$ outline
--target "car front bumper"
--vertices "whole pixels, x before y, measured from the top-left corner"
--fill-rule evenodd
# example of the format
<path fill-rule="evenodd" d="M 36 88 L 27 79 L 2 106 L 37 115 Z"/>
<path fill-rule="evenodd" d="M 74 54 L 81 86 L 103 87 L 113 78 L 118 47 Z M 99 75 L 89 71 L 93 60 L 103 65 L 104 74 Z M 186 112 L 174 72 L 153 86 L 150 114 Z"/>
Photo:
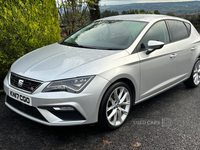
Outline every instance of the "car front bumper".
<path fill-rule="evenodd" d="M 47 125 L 52 126 L 65 126 L 78 125 L 89 124 L 94 123 L 98 121 L 98 113 L 100 102 L 106 87 L 109 84 L 107 80 L 99 76 L 95 76 L 95 77 L 85 89 L 80 93 L 58 92 L 41 92 L 50 82 L 45 82 L 35 91 L 31 94 L 21 91 L 14 87 L 10 86 L 9 77 L 6 77 L 4 81 L 4 90 L 6 94 L 5 103 L 10 109 L 23 116 L 34 121 Z M 20 94 L 30 97 L 32 102 L 31 106 L 28 105 L 14 99 L 9 96 L 9 92 L 10 90 L 14 91 Z M 61 110 L 58 108 L 62 108 L 65 107 L 71 108 L 68 110 Z"/>

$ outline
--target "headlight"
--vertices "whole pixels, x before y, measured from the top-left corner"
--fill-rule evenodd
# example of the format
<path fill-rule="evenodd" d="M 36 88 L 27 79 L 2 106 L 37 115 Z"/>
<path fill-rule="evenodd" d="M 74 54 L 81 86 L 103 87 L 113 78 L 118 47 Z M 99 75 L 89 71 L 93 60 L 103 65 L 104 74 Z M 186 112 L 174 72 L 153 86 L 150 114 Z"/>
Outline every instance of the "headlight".
<path fill-rule="evenodd" d="M 90 82 L 94 77 L 95 76 L 88 76 L 84 77 L 81 77 L 69 79 L 56 81 L 51 82 L 43 91 L 44 92 L 48 92 L 61 91 L 65 91 L 69 92 L 78 93 L 82 91 Z"/>

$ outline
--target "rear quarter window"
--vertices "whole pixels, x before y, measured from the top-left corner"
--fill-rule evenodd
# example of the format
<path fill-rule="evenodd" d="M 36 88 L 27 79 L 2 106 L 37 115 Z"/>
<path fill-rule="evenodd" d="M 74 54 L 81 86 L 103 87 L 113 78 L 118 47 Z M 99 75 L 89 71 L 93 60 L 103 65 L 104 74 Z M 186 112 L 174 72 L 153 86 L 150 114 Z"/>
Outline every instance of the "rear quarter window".
<path fill-rule="evenodd" d="M 185 23 L 186 26 L 188 30 L 188 35 L 190 35 L 191 31 L 191 25 L 189 23 Z"/>

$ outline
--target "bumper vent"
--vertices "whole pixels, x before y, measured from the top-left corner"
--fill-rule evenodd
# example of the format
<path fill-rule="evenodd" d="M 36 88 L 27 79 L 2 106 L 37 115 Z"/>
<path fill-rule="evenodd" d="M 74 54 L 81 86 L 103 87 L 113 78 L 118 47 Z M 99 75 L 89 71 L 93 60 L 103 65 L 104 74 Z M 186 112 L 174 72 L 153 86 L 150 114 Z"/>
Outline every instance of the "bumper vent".
<path fill-rule="evenodd" d="M 13 107 L 18 110 L 24 113 L 33 117 L 47 122 L 47 121 L 41 114 L 37 109 L 37 108 L 30 106 L 27 105 L 17 101 L 17 100 L 12 99 L 11 97 L 7 96 L 6 102 Z"/>
<path fill-rule="evenodd" d="M 26 78 L 22 76 L 17 75 L 13 73 L 11 73 L 10 80 L 11 85 L 17 88 L 25 91 L 29 93 L 33 93 L 42 83 L 42 82 L 27 78 Z"/>

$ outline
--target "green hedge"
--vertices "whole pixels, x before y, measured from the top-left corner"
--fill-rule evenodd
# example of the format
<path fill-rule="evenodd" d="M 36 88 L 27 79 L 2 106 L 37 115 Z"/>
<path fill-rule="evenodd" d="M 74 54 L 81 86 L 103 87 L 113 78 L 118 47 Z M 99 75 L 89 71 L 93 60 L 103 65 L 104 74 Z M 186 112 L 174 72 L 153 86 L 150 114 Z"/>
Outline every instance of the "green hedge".
<path fill-rule="evenodd" d="M 16 59 L 29 52 L 37 48 L 56 42 L 60 40 L 60 34 L 59 36 L 60 30 L 59 25 L 58 12 L 56 6 L 56 0 L 10 0 L 8 1 L 0 0 L 0 82 L 5 76 L 11 65 Z"/>

